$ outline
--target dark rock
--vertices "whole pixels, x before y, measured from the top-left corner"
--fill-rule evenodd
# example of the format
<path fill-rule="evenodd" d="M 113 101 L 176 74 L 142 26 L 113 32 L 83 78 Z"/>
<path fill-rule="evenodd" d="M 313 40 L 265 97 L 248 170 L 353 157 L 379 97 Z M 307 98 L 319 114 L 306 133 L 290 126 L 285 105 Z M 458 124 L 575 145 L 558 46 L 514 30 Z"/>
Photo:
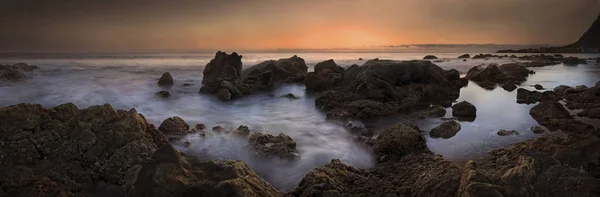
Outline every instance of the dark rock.
<path fill-rule="evenodd" d="M 158 129 L 158 130 L 167 135 L 172 135 L 181 136 L 186 135 L 190 133 L 190 128 L 188 124 L 181 118 L 177 116 L 175 116 L 167 119 L 162 122 Z"/>
<path fill-rule="evenodd" d="M 200 93 L 212 94 L 216 94 L 218 98 L 225 101 L 237 98 L 239 98 L 252 92 L 252 88 L 247 85 L 242 83 L 242 67 L 241 56 L 234 52 L 230 55 L 226 53 L 218 51 L 215 56 L 205 67 L 203 72 L 204 76 L 202 80 L 202 88 L 200 89 Z"/>
<path fill-rule="evenodd" d="M 564 95 L 568 89 L 573 89 L 572 87 L 564 85 L 561 85 L 556 87 L 552 90 L 559 95 Z"/>
<path fill-rule="evenodd" d="M 248 137 L 250 135 L 250 131 L 248 127 L 243 125 L 240 125 L 237 129 L 232 132 L 233 135 L 239 137 Z"/>
<path fill-rule="evenodd" d="M 298 97 L 293 94 L 289 93 L 287 94 L 286 94 L 280 97 L 291 99 L 298 99 Z"/>
<path fill-rule="evenodd" d="M 378 136 L 374 147 L 373 148 L 376 158 L 378 162 L 384 162 L 392 159 L 396 157 L 401 157 L 413 153 L 427 150 L 425 140 L 421 135 L 418 128 L 414 125 L 402 123 L 386 129 Z"/>
<path fill-rule="evenodd" d="M 156 92 L 155 95 L 161 98 L 167 98 L 171 96 L 171 94 L 167 91 L 158 91 L 160 92 Z"/>
<path fill-rule="evenodd" d="M 194 85 L 189 83 L 184 83 L 182 86 L 185 87 Z"/>
<path fill-rule="evenodd" d="M 308 67 L 303 59 L 297 56 L 293 56 L 293 57 L 276 60 L 269 60 L 250 67 L 241 72 L 242 81 L 255 89 L 262 90 L 271 90 L 284 83 L 291 82 L 297 80 L 301 82 L 305 79 L 301 76 L 306 76 Z"/>
<path fill-rule="evenodd" d="M 232 98 L 232 94 L 231 93 L 228 89 L 222 88 L 218 90 L 217 95 L 220 100 L 227 101 L 231 99 Z"/>
<path fill-rule="evenodd" d="M 535 134 L 539 134 L 545 132 L 545 128 L 544 130 L 541 126 L 534 126 L 529 129 Z"/>
<path fill-rule="evenodd" d="M 542 101 L 537 105 L 530 109 L 530 115 L 541 125 L 549 124 L 551 120 L 556 119 L 572 119 L 571 115 L 570 114 L 565 108 L 563 105 L 555 101 Z"/>
<path fill-rule="evenodd" d="M 292 138 L 282 133 L 281 132 L 278 136 L 274 136 L 270 134 L 254 133 L 249 137 L 249 150 L 254 156 L 261 157 L 277 157 L 287 159 L 293 159 L 299 157 L 296 149 L 296 143 L 292 139 Z"/>
<path fill-rule="evenodd" d="M 173 78 L 172 77 L 169 72 L 165 72 L 165 74 L 164 72 L 158 82 L 158 85 L 163 86 L 170 86 L 174 84 Z"/>
<path fill-rule="evenodd" d="M 539 84 L 536 84 L 534 85 L 535 89 L 539 90 L 543 90 L 545 88 L 543 86 Z"/>
<path fill-rule="evenodd" d="M 441 117 L 445 116 L 445 115 L 447 111 L 442 106 L 436 105 L 434 105 L 429 108 L 429 116 L 434 117 Z"/>
<path fill-rule="evenodd" d="M 335 86 L 339 85 L 343 82 L 345 69 L 343 67 L 339 66 L 332 60 L 328 60 L 326 61 L 320 62 L 315 65 L 315 71 L 308 73 L 304 81 L 305 87 L 306 85 L 307 90 L 314 91 L 322 91 L 330 89 Z"/>
<path fill-rule="evenodd" d="M 363 59 L 364 58 L 359 58 L 359 61 L 362 61 Z"/>
<path fill-rule="evenodd" d="M 460 185 L 458 189 L 458 196 L 463 197 L 475 197 L 480 196 L 497 197 L 501 197 L 505 196 L 499 191 L 503 191 L 501 186 L 492 184 L 492 179 L 487 176 L 479 170 L 477 166 L 474 161 L 470 160 L 464 166 L 461 177 Z"/>
<path fill-rule="evenodd" d="M 459 118 L 459 120 L 463 119 L 474 119 L 476 116 L 476 107 L 472 104 L 466 101 L 462 101 L 452 106 L 452 115 L 455 117 Z"/>
<path fill-rule="evenodd" d="M 587 117 L 589 118 L 596 119 L 600 119 L 600 108 L 592 108 L 590 109 L 585 109 L 577 114 L 579 116 Z"/>
<path fill-rule="evenodd" d="M 16 63 L 18 64 L 8 65 L 4 65 L 0 64 L 0 82 L 8 82 L 12 83 L 25 81 L 26 79 L 30 78 L 30 74 L 33 70 L 37 68 L 37 67 L 30 66 L 24 63 Z"/>
<path fill-rule="evenodd" d="M 518 88 L 520 89 L 517 89 L 517 103 L 526 104 L 530 104 L 535 103 L 541 100 L 542 96 L 542 93 L 540 92 L 534 91 L 530 91 L 522 88 Z"/>
<path fill-rule="evenodd" d="M 423 59 L 425 60 L 438 59 L 436 56 L 432 55 L 426 55 Z"/>
<path fill-rule="evenodd" d="M 461 126 L 458 122 L 454 121 L 447 121 L 449 122 L 444 122 L 439 125 L 431 130 L 429 135 L 433 138 L 441 138 L 448 139 L 456 135 L 456 134 L 459 130 L 460 132 Z"/>
<path fill-rule="evenodd" d="M 496 56 L 489 54 L 479 54 L 474 56 L 473 55 L 473 59 L 484 59 L 494 57 Z"/>
<path fill-rule="evenodd" d="M 562 63 L 566 65 L 572 65 L 585 64 L 588 62 L 584 59 L 580 59 L 576 57 L 567 57 L 562 60 Z"/>
<path fill-rule="evenodd" d="M 582 36 L 579 40 L 571 45 L 569 46 L 572 47 L 589 48 L 596 49 L 600 48 L 600 37 L 597 36 L 600 35 L 600 14 L 596 20 L 595 20 L 591 26 Z"/>
<path fill-rule="evenodd" d="M 477 82 L 477 84 L 487 89 L 494 89 L 497 83 L 503 84 L 505 86 L 510 90 L 511 86 L 518 84 L 525 81 L 531 72 L 521 64 L 505 64 L 498 66 L 495 64 L 490 64 L 485 68 L 478 66 L 471 68 L 467 73 L 466 78 L 472 81 Z"/>
<path fill-rule="evenodd" d="M 216 133 L 223 133 L 228 132 L 221 126 L 216 126 L 212 128 L 211 131 L 211 132 Z"/>
<path fill-rule="evenodd" d="M 472 57 L 468 54 L 463 54 L 465 55 L 458 56 L 458 59 L 463 59 Z"/>
<path fill-rule="evenodd" d="M 511 92 L 515 90 L 516 88 L 517 90 L 517 86 L 515 84 L 511 83 L 506 83 L 501 86 L 504 90 Z"/>
<path fill-rule="evenodd" d="M 504 130 L 502 129 L 498 131 L 497 134 L 497 135 L 502 136 L 517 135 L 519 135 L 519 132 L 515 130 Z"/>

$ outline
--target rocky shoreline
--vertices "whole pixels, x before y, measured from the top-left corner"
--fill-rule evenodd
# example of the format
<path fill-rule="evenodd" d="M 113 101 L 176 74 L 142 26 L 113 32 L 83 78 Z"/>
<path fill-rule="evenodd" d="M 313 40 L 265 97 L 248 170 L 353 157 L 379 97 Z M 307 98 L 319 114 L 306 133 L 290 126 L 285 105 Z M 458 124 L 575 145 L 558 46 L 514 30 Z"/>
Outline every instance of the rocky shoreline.
<path fill-rule="evenodd" d="M 0 108 L 0 196 L 288 196 L 600 196 L 600 130 L 574 118 L 566 108 L 582 110 L 576 115 L 592 119 L 600 118 L 600 81 L 593 87 L 576 87 L 560 86 L 544 92 L 531 91 L 518 89 L 517 99 L 527 103 L 539 103 L 530 110 L 530 115 L 542 126 L 551 132 L 561 131 L 566 136 L 560 137 L 551 135 L 532 139 L 492 151 L 481 160 L 469 161 L 464 165 L 449 161 L 427 149 L 425 135 L 442 138 L 451 138 L 462 128 L 455 120 L 445 122 L 430 131 L 425 131 L 410 123 L 398 123 L 373 137 L 374 133 L 366 127 L 347 126 L 366 144 L 372 148 L 376 164 L 371 169 L 357 169 L 336 159 L 321 167 L 310 170 L 294 190 L 283 193 L 264 180 L 242 161 L 207 161 L 199 159 L 197 155 L 187 155 L 176 149 L 171 143 L 191 134 L 207 137 L 227 135 L 248 141 L 247 153 L 260 158 L 278 157 L 292 162 L 299 156 L 294 139 L 284 134 L 274 135 L 258 133 L 243 125 L 232 131 L 217 127 L 208 130 L 201 123 L 192 128 L 180 117 L 167 118 L 157 129 L 134 109 L 126 110 L 115 109 L 109 104 L 81 109 L 69 102 L 49 109 L 36 104 L 19 104 Z M 424 113 L 433 117 L 444 117 L 446 108 L 452 107 L 452 116 L 460 121 L 468 121 L 477 117 L 477 108 L 465 100 L 454 104 L 460 93 L 460 89 L 471 81 L 485 88 L 494 88 L 499 85 L 511 92 L 534 72 L 527 68 L 564 63 L 565 57 L 539 55 L 512 58 L 528 59 L 532 62 L 472 67 L 462 79 L 457 69 L 445 70 L 428 61 L 367 60 L 364 65 L 353 65 L 344 69 L 331 59 L 317 64 L 313 72 L 308 72 L 303 59 L 299 57 L 268 61 L 242 70 L 241 54 L 218 52 L 204 71 L 201 93 L 214 94 L 222 100 L 237 99 L 256 92 L 269 91 L 284 83 L 300 83 L 317 95 L 315 106 L 327 114 L 327 118 L 347 122 L 354 120 L 369 120 L 401 113 Z M 157 84 L 163 86 L 174 86 L 171 74 L 165 72 Z M 14 72 L 5 68 L 27 71 L 25 66 L 4 66 L 1 75 Z M 498 131 L 499 135 L 514 135 L 509 131 Z M 191 145 L 184 141 L 184 148 Z"/>

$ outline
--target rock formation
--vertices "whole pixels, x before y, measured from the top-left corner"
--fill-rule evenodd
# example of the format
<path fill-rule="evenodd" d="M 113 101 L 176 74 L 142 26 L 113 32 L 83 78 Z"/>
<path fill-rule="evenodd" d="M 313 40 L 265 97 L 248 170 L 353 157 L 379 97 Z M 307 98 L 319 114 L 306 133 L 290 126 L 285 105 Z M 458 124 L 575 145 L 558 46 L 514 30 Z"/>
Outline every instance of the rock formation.
<path fill-rule="evenodd" d="M 433 55 L 427 55 L 422 59 L 426 60 L 430 60 L 437 59 L 439 58 Z"/>
<path fill-rule="evenodd" d="M 332 60 L 328 60 L 316 64 L 314 68 L 314 72 L 309 72 L 304 80 L 305 87 L 306 85 L 307 90 L 314 91 L 323 91 L 328 89 L 337 85 L 343 81 L 344 73 L 345 69 L 343 67 L 339 66 Z"/>
<path fill-rule="evenodd" d="M 460 120 L 474 120 L 476 116 L 476 107 L 472 104 L 466 101 L 462 101 L 452 106 L 452 115 Z"/>
<path fill-rule="evenodd" d="M 163 86 L 170 86 L 174 84 L 174 82 L 172 77 L 170 73 L 169 72 L 165 72 L 165 74 L 164 72 L 158 82 L 158 85 Z"/>
<path fill-rule="evenodd" d="M 520 64 L 505 64 L 498 66 L 495 64 L 491 64 L 484 68 L 481 66 L 476 66 L 469 69 L 465 78 L 475 82 L 479 85 L 487 89 L 494 89 L 496 86 L 496 84 L 502 84 L 503 88 L 509 91 L 511 90 L 513 85 L 521 84 L 523 82 L 527 80 L 527 78 L 532 72 Z"/>
<path fill-rule="evenodd" d="M 292 138 L 282 133 L 276 136 L 270 134 L 254 133 L 248 138 L 249 146 L 249 150 L 254 156 L 267 158 L 270 157 L 277 157 L 287 159 L 295 159 L 298 155 L 296 148 L 296 144 Z"/>
<path fill-rule="evenodd" d="M 432 129 L 429 134 L 432 138 L 442 138 L 446 139 L 450 138 L 454 136 L 460 131 L 461 127 L 460 123 L 459 123 L 455 121 L 447 121 L 449 122 L 444 122 Z"/>
<path fill-rule="evenodd" d="M 307 72 L 307 67 L 304 59 L 297 56 L 283 59 L 266 61 L 246 69 L 242 71 L 242 81 L 254 89 L 261 90 L 270 90 L 281 84 L 288 82 L 302 82 Z"/>
<path fill-rule="evenodd" d="M 5 82 L 12 83 L 25 81 L 27 79 L 31 77 L 31 72 L 39 67 L 35 66 L 30 66 L 24 63 L 16 63 L 18 64 L 8 65 L 4 65 L 0 64 L 0 82 Z"/>

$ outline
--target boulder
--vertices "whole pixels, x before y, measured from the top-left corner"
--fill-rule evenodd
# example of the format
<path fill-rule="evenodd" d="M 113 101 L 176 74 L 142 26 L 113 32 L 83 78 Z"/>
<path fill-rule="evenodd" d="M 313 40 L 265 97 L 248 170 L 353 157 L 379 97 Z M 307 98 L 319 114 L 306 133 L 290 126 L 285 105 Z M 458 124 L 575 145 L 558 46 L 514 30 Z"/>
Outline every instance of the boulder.
<path fill-rule="evenodd" d="M 283 59 L 266 61 L 250 67 L 242 71 L 241 76 L 244 83 L 250 86 L 254 89 L 263 90 L 270 90 L 284 83 L 290 82 L 302 79 L 307 73 L 308 68 L 304 60 L 296 55 L 292 57 Z"/>
<path fill-rule="evenodd" d="M 245 95 L 250 94 L 253 90 L 247 85 L 242 83 L 242 64 L 241 60 L 242 56 L 235 53 L 229 54 L 219 51 L 218 51 L 215 56 L 205 67 L 203 72 L 204 76 L 202 80 L 202 88 L 200 89 L 200 93 L 212 94 L 216 94 L 218 98 L 225 101 L 241 97 Z"/>
<path fill-rule="evenodd" d="M 534 91 L 530 91 L 522 88 L 518 88 L 520 89 L 517 89 L 517 103 L 528 104 L 536 103 L 536 102 L 540 101 L 542 97 L 542 93 L 540 92 Z"/>
<path fill-rule="evenodd" d="M 491 64 L 484 68 L 481 66 L 472 67 L 467 73 L 466 78 L 472 81 L 477 82 L 477 84 L 487 89 L 494 89 L 497 83 L 503 84 L 507 88 L 504 88 L 510 91 L 514 85 L 515 86 L 527 80 L 527 78 L 532 72 L 520 64 L 510 63 L 512 64 L 505 64 L 498 66 L 495 64 Z"/>
<path fill-rule="evenodd" d="M 460 131 L 461 127 L 460 123 L 459 123 L 455 121 L 448 121 L 442 123 L 431 130 L 429 134 L 432 138 L 441 138 L 448 139 L 456 135 L 457 132 Z"/>
<path fill-rule="evenodd" d="M 267 158 L 272 157 L 278 157 L 284 159 L 294 159 L 298 157 L 298 153 L 296 149 L 296 144 L 292 138 L 282 133 L 276 136 L 270 134 L 254 133 L 248 138 L 249 146 L 249 150 L 254 156 Z"/>
<path fill-rule="evenodd" d="M 172 77 L 170 73 L 168 72 L 164 72 L 166 73 L 163 73 L 158 82 L 158 85 L 163 86 L 170 86 L 174 84 L 173 78 Z"/>
<path fill-rule="evenodd" d="M 516 88 L 517 90 L 517 85 L 516 85 L 512 83 L 506 83 L 501 86 L 504 90 L 511 92 L 515 90 Z"/>
<path fill-rule="evenodd" d="M 326 61 L 320 62 L 315 65 L 315 71 L 308 73 L 304 81 L 305 87 L 306 85 L 307 90 L 314 91 L 322 91 L 330 89 L 335 86 L 339 85 L 343 81 L 344 73 L 345 69 L 343 67 L 339 66 L 332 60 L 328 60 Z"/>
<path fill-rule="evenodd" d="M 497 134 L 497 135 L 502 136 L 517 135 L 519 135 L 519 132 L 515 130 L 504 130 L 502 129 L 498 131 Z"/>
<path fill-rule="evenodd" d="M 375 144 L 373 148 L 376 158 L 377 162 L 384 162 L 399 157 L 413 153 L 427 150 L 425 140 L 421 135 L 418 128 L 414 125 L 402 123 L 394 126 L 390 128 L 385 129 L 377 138 Z"/>
<path fill-rule="evenodd" d="M 427 60 L 437 59 L 439 58 L 433 55 L 427 55 L 422 59 Z"/>
<path fill-rule="evenodd" d="M 556 101 L 542 101 L 537 105 L 530 109 L 530 115 L 541 125 L 545 126 L 545 124 L 549 124 L 551 120 L 556 119 L 574 119 L 563 105 Z"/>
<path fill-rule="evenodd" d="M 160 97 L 161 98 L 167 98 L 171 96 L 171 94 L 167 91 L 158 91 L 160 92 L 156 92 L 155 95 L 156 96 Z"/>
<path fill-rule="evenodd" d="M 441 106 L 437 105 L 434 105 L 429 108 L 429 116 L 434 117 L 444 117 L 446 113 L 446 109 Z"/>
<path fill-rule="evenodd" d="M 458 59 L 466 59 L 472 57 L 468 54 L 463 54 L 465 55 L 458 56 Z"/>
<path fill-rule="evenodd" d="M 161 132 L 167 135 L 181 136 L 186 135 L 190 133 L 190 128 L 188 124 L 181 118 L 177 116 L 176 116 L 165 119 L 157 129 Z"/>
<path fill-rule="evenodd" d="M 542 90 L 545 88 L 543 86 L 539 84 L 535 84 L 534 87 L 536 90 Z"/>
<path fill-rule="evenodd" d="M 452 115 L 460 120 L 463 119 L 467 120 L 468 119 L 474 119 L 476 116 L 476 107 L 472 104 L 466 101 L 462 101 L 452 106 Z"/>

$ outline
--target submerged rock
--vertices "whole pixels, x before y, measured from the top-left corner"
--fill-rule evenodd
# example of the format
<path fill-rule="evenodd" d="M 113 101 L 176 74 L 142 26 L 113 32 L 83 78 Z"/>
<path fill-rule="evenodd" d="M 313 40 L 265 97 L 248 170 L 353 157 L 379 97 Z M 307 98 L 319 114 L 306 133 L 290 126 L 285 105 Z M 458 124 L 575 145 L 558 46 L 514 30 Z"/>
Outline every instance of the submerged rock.
<path fill-rule="evenodd" d="M 447 112 L 446 109 L 441 106 L 437 105 L 434 105 L 429 108 L 429 116 L 434 117 L 441 117 L 445 116 L 446 112 Z"/>
<path fill-rule="evenodd" d="M 161 98 L 167 98 L 171 96 L 171 94 L 167 91 L 158 91 L 160 92 L 156 92 L 155 95 Z"/>
<path fill-rule="evenodd" d="M 571 65 L 586 64 L 587 62 L 588 61 L 584 59 L 580 59 L 576 57 L 567 57 L 562 60 L 562 63 L 566 65 Z"/>
<path fill-rule="evenodd" d="M 186 135 L 190 133 L 190 128 L 188 124 L 181 118 L 177 116 L 175 116 L 164 120 L 159 127 L 158 130 L 167 135 L 172 135 L 181 136 Z"/>
<path fill-rule="evenodd" d="M 452 106 L 452 115 L 460 120 L 462 119 L 469 120 L 471 119 L 474 120 L 476 116 L 476 107 L 472 104 L 466 101 L 462 101 Z"/>
<path fill-rule="evenodd" d="M 429 134 L 432 138 L 441 138 L 448 139 L 454 136 L 460 131 L 461 127 L 460 123 L 459 123 L 455 121 L 447 121 L 449 122 L 444 122 L 432 129 Z"/>
<path fill-rule="evenodd" d="M 158 82 L 158 85 L 163 86 L 170 86 L 174 84 L 174 82 L 172 77 L 170 73 L 169 72 L 165 72 L 165 74 L 164 72 Z"/>
<path fill-rule="evenodd" d="M 291 99 L 298 99 L 298 97 L 293 94 L 289 93 L 287 94 L 286 94 L 280 97 Z"/>
<path fill-rule="evenodd" d="M 516 88 L 517 90 L 517 85 L 516 85 L 512 83 L 506 83 L 501 86 L 504 90 L 511 92 L 515 90 Z"/>
<path fill-rule="evenodd" d="M 282 133 L 276 136 L 270 134 L 254 133 L 249 137 L 249 149 L 251 153 L 255 156 L 260 157 L 267 157 L 265 158 L 273 157 L 277 157 L 285 159 L 295 159 L 298 155 L 296 148 L 296 144 L 292 138 Z"/>
<path fill-rule="evenodd" d="M 25 81 L 26 79 L 30 78 L 30 73 L 35 69 L 37 69 L 37 66 L 30 66 L 24 63 L 16 63 L 18 64 L 8 65 L 4 65 L 0 64 L 0 82 L 7 82 L 12 83 Z"/>
<path fill-rule="evenodd" d="M 515 130 L 504 130 L 502 129 L 498 131 L 497 134 L 497 135 L 502 136 L 517 135 L 519 135 L 519 132 Z"/>
<path fill-rule="evenodd" d="M 439 58 L 433 55 L 426 55 L 423 59 L 426 60 L 437 59 Z"/>

